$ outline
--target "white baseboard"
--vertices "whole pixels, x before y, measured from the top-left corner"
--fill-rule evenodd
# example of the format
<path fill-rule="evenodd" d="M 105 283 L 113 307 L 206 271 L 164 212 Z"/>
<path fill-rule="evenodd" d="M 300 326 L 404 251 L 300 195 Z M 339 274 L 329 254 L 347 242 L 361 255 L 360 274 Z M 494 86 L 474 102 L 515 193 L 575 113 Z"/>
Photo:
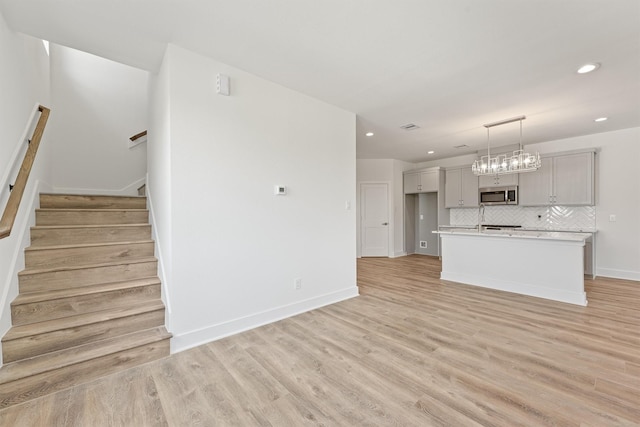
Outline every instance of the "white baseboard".
<path fill-rule="evenodd" d="M 175 353 L 261 326 L 303 313 L 318 308 L 358 296 L 358 288 L 355 286 L 343 290 L 286 305 L 240 318 L 188 332 L 179 334 L 175 334 L 171 341 L 171 354 Z"/>
<path fill-rule="evenodd" d="M 120 189 L 111 190 L 111 189 L 78 188 L 72 187 L 54 187 L 52 192 L 62 194 L 77 194 L 92 195 L 135 196 L 139 195 L 137 191 L 140 186 L 146 183 L 146 177 L 143 177 Z"/>
<path fill-rule="evenodd" d="M 623 270 L 617 269 L 601 268 L 597 268 L 597 276 L 629 280 L 640 281 L 640 271 Z"/>
<path fill-rule="evenodd" d="M 169 285 L 164 266 L 164 261 L 161 238 L 157 235 L 156 218 L 153 203 L 153 199 L 148 188 L 147 190 L 147 205 L 149 212 L 150 223 L 152 226 L 152 238 L 155 243 L 155 255 L 158 262 L 158 272 L 157 272 L 161 282 L 162 294 L 162 299 L 165 305 L 165 326 L 168 331 L 171 332 L 172 309 L 170 296 L 168 287 Z"/>
<path fill-rule="evenodd" d="M 402 251 L 400 252 L 396 252 L 389 258 L 395 258 L 400 257 L 407 256 L 407 252 Z"/>
<path fill-rule="evenodd" d="M 39 205 L 39 192 L 50 191 L 50 186 L 38 180 L 34 184 L 29 193 L 25 192 L 18 213 L 23 215 L 17 215 L 11 235 L 6 239 L 11 239 L 14 244 L 7 270 L 7 275 L 4 277 L 0 277 L 5 282 L 0 283 L 0 336 L 2 336 L 8 331 L 11 326 L 11 316 L 10 303 L 18 294 L 18 272 L 24 268 L 24 260 L 23 256 L 24 250 L 30 243 L 30 238 L 29 227 L 35 224 L 35 210 Z"/>

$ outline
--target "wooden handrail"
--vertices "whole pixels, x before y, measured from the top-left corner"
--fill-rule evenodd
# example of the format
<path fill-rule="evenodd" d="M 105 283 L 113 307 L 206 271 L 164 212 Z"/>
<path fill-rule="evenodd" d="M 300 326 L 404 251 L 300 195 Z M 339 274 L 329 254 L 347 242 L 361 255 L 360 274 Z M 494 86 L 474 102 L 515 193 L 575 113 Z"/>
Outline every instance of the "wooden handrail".
<path fill-rule="evenodd" d="M 37 108 L 41 113 L 40 117 L 34 131 L 12 190 L 6 205 L 4 212 L 0 221 L 0 239 L 4 238 L 10 235 L 21 201 L 34 160 L 51 110 L 41 105 Z"/>
<path fill-rule="evenodd" d="M 147 135 L 147 130 L 145 130 L 129 138 L 132 142 L 142 137 Z"/>

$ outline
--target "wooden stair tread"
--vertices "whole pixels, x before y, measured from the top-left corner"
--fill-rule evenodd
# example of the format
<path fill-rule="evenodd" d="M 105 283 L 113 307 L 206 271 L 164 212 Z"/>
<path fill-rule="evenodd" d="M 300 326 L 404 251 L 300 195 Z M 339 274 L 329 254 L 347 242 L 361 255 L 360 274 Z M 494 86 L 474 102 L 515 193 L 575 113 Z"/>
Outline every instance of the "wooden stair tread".
<path fill-rule="evenodd" d="M 64 193 L 53 193 L 43 192 L 38 195 L 43 196 L 55 197 L 74 198 L 79 198 L 83 199 L 90 198 L 102 198 L 125 199 L 142 199 L 146 198 L 142 196 L 130 195 L 120 195 L 98 194 L 86 194 Z"/>
<path fill-rule="evenodd" d="M 39 198 L 41 207 L 46 208 L 83 207 L 104 207 L 108 208 L 117 207 L 139 207 L 146 208 L 147 202 L 146 197 L 134 196 L 98 195 L 57 194 L 45 193 L 41 193 Z"/>
<path fill-rule="evenodd" d="M 0 370 L 0 384 L 5 384 L 26 377 L 58 369 L 92 359 L 119 352 L 128 349 L 171 338 L 171 334 L 167 332 L 164 326 L 152 328 L 131 333 L 61 350 L 6 364 Z"/>
<path fill-rule="evenodd" d="M 138 227 L 148 227 L 151 225 L 147 223 L 124 223 L 122 224 L 106 224 L 102 225 L 90 224 L 67 225 L 63 224 L 59 225 L 38 225 L 31 227 L 31 230 L 44 230 L 67 229 L 75 229 L 98 228 L 106 228 L 129 227 L 133 228 Z"/>
<path fill-rule="evenodd" d="M 48 250 L 73 249 L 71 248 L 87 248 L 109 246 L 125 245 L 142 244 L 154 243 L 154 240 L 138 240 L 134 241 L 123 241 L 109 242 L 87 243 L 78 244 L 62 245 L 40 246 L 30 246 L 25 249 L 25 253 L 28 252 Z"/>
<path fill-rule="evenodd" d="M 40 334 L 102 322 L 118 318 L 127 317 L 142 313 L 150 312 L 158 310 L 164 310 L 164 303 L 159 299 L 149 302 L 139 303 L 134 306 L 122 306 L 100 311 L 66 317 L 34 323 L 24 325 L 14 326 L 8 331 L 2 339 L 2 342 L 6 342 Z"/>
<path fill-rule="evenodd" d="M 93 268 L 104 267 L 128 264 L 152 262 L 158 260 L 154 257 L 137 257 L 139 258 L 134 258 L 123 260 L 114 261 L 102 263 L 95 263 L 80 265 L 71 265 L 51 267 L 41 268 L 27 268 L 19 272 L 18 276 L 24 275 L 45 273 L 52 272 L 61 271 L 80 270 L 88 268 Z"/>
<path fill-rule="evenodd" d="M 144 212 L 149 210 L 145 208 L 39 208 L 35 211 L 44 212 L 106 212 L 123 211 L 130 212 L 128 211 L 137 212 Z"/>
<path fill-rule="evenodd" d="M 51 300 L 66 298 L 83 295 L 97 294 L 98 293 L 126 289 L 142 286 L 157 285 L 161 283 L 158 277 L 151 277 L 124 281 L 99 284 L 86 286 L 52 290 L 21 293 L 15 298 L 11 304 L 13 306 Z"/>

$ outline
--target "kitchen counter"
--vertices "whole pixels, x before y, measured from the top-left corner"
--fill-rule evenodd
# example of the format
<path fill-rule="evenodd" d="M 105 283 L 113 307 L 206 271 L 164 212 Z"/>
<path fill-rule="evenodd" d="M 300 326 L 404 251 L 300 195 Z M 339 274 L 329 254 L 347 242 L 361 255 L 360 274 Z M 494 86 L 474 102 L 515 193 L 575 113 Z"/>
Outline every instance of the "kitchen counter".
<path fill-rule="evenodd" d="M 486 229 L 479 232 L 475 229 L 463 228 L 447 228 L 433 233 L 445 234 L 470 235 L 484 237 L 519 238 L 520 239 L 536 239 L 584 242 L 591 237 L 590 233 L 547 231 L 523 229 L 510 229 L 498 230 Z"/>
<path fill-rule="evenodd" d="M 592 237 L 592 233 L 575 233 L 525 230 L 484 230 L 480 232 L 473 228 L 445 228 L 437 232 L 442 240 L 442 266 L 441 279 L 544 298 L 580 305 L 587 305 L 584 287 L 584 249 L 586 241 Z"/>
<path fill-rule="evenodd" d="M 590 236 L 586 241 L 584 252 L 584 274 L 594 280 L 596 276 L 596 250 L 595 252 L 597 229 L 565 228 L 533 227 L 517 227 L 519 228 L 508 229 L 504 230 L 521 231 L 525 231 L 529 232 L 534 231 L 549 233 L 586 233 Z M 443 225 L 439 226 L 439 230 L 445 232 L 449 231 L 462 232 L 471 230 L 477 234 L 477 225 L 467 225 Z M 496 232 L 501 230 L 482 230 L 489 233 L 500 234 Z M 561 235 L 546 235 L 547 238 L 562 237 Z"/>

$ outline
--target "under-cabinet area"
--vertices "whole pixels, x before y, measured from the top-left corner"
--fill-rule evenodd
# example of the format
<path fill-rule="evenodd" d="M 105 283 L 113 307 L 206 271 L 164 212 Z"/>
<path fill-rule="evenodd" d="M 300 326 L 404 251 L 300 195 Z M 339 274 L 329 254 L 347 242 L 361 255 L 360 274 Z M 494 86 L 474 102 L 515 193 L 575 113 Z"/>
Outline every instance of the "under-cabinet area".
<path fill-rule="evenodd" d="M 405 195 L 405 238 L 407 254 L 418 254 L 435 256 L 439 256 L 438 239 L 438 235 L 433 233 L 434 230 L 438 230 L 438 218 L 437 199 L 438 193 L 433 192 L 429 193 L 409 194 Z"/>
<path fill-rule="evenodd" d="M 433 232 L 438 230 L 439 226 L 449 222 L 449 212 L 445 207 L 445 194 L 444 187 L 445 183 L 444 170 L 438 167 L 404 172 L 404 218 L 405 252 L 409 254 L 418 254 L 434 256 L 440 256 L 439 237 Z"/>

